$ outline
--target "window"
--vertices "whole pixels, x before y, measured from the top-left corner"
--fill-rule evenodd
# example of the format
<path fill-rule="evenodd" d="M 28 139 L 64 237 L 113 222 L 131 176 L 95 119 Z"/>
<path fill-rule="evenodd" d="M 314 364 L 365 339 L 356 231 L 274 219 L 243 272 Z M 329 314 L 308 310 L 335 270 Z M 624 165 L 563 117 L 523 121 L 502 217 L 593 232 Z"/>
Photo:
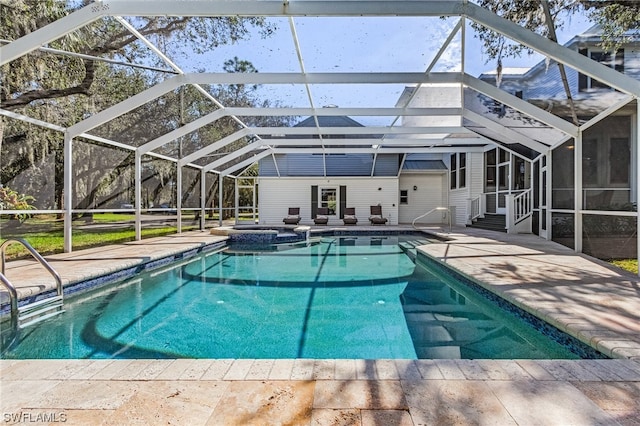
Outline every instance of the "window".
<path fill-rule="evenodd" d="M 320 199 L 319 207 L 326 207 L 329 211 L 329 215 L 336 215 L 337 199 L 337 188 L 321 188 Z"/>
<path fill-rule="evenodd" d="M 450 168 L 451 172 L 450 179 L 450 189 L 457 189 L 466 187 L 466 153 L 456 153 L 451 155 L 450 162 Z"/>
<path fill-rule="evenodd" d="M 456 189 L 457 187 L 457 154 L 451 154 L 450 165 L 451 173 L 450 178 L 450 189 Z"/>
<path fill-rule="evenodd" d="M 624 73 L 624 49 L 620 49 L 613 54 L 612 52 L 597 51 L 585 49 L 579 51 L 582 55 L 587 56 L 591 59 L 622 73 Z M 604 88 L 607 89 L 611 87 L 584 74 L 579 74 L 579 91 L 585 91 L 591 89 L 600 89 Z"/>
<path fill-rule="evenodd" d="M 404 189 L 401 189 L 400 192 L 400 204 L 408 204 L 408 190 Z"/>

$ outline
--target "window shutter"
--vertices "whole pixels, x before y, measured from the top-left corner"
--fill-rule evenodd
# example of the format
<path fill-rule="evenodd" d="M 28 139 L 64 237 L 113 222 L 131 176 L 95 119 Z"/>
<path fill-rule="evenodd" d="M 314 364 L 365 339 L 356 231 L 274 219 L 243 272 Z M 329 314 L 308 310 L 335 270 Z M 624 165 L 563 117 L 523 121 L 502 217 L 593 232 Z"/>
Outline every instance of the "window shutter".
<path fill-rule="evenodd" d="M 318 185 L 311 186 L 311 215 L 312 219 L 315 219 L 317 215 L 318 199 L 318 187 Z"/>
<path fill-rule="evenodd" d="M 340 206 L 339 211 L 339 216 L 342 220 L 344 217 L 344 212 L 346 208 L 347 204 L 346 194 L 347 196 L 346 186 L 340 186 L 339 191 Z"/>

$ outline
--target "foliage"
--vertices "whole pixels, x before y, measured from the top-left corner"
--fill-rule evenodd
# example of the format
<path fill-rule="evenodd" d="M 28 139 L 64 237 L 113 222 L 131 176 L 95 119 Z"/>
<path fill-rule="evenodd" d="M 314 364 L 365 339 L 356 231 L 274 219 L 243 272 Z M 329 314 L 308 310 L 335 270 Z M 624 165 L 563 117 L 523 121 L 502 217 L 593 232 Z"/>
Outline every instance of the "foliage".
<path fill-rule="evenodd" d="M 640 25 L 640 2 L 624 0 L 600 1 L 576 0 L 547 0 L 549 7 L 553 26 L 557 29 L 563 28 L 570 20 L 572 15 L 582 11 L 586 12 L 591 20 L 603 26 L 603 47 L 608 50 L 614 50 L 624 40 L 620 38 L 630 31 L 638 35 Z M 492 11 L 498 15 L 533 31 L 545 37 L 549 37 L 549 24 L 546 20 L 542 4 L 543 0 L 477 0 L 478 5 Z M 529 54 L 534 52 L 529 48 L 511 42 L 503 36 L 479 24 L 473 23 L 472 25 L 483 45 L 484 53 L 488 55 L 488 60 L 496 60 L 500 69 L 503 58 L 520 56 L 524 53 Z"/>
<path fill-rule="evenodd" d="M 129 63 L 143 64 L 148 68 L 119 65 L 38 50 L 23 56 L 0 68 L 3 83 L 0 87 L 0 107 L 63 127 L 68 127 L 137 94 L 172 75 L 159 71 L 165 64 L 114 18 L 104 18 L 50 43 L 47 47 Z M 63 134 L 5 117 L 0 119 L 0 183 L 9 183 L 31 193 L 37 193 L 41 208 L 63 209 Z M 75 183 L 73 209 L 114 208 L 133 201 L 134 157 L 130 151 L 76 138 L 73 147 L 73 170 Z M 210 51 L 221 45 L 232 43 L 248 36 L 256 28 L 262 37 L 269 36 L 275 28 L 263 18 L 153 17 L 136 17 L 129 21 L 139 32 L 174 57 Z M 218 109 L 218 104 L 192 86 L 184 86 L 92 130 L 93 135 L 136 147 Z M 90 2 L 86 0 L 14 0 L 0 2 L 0 39 L 14 40 L 65 16 Z M 175 203 L 175 164 L 143 155 L 143 179 L 147 204 Z M 153 151 L 160 154 L 180 158 L 240 129 L 240 125 L 230 116 Z M 219 104 L 239 106 L 269 105 L 258 98 L 255 86 L 209 87 L 210 93 Z M 250 62 L 235 58 L 223 64 L 227 72 L 258 72 Z M 185 189 L 185 198 L 200 186 L 190 182 L 192 188 Z M 227 149 L 247 143 L 243 139 Z"/>
<path fill-rule="evenodd" d="M 636 259 L 621 259 L 619 260 L 611 260 L 610 263 L 618 267 L 630 272 L 637 274 L 638 272 L 638 260 Z"/>
<path fill-rule="evenodd" d="M 18 193 L 18 192 L 7 187 L 0 186 L 0 209 L 13 210 L 34 210 L 36 207 L 29 203 L 36 201 L 34 197 L 29 195 Z M 23 223 L 30 215 L 27 213 L 20 213 L 12 215 Z"/>
<path fill-rule="evenodd" d="M 590 14 L 591 19 L 593 20 L 603 28 L 603 39 L 602 48 L 608 51 L 615 51 L 623 43 L 628 42 L 640 36 L 640 2 L 634 1 L 613 1 L 605 2 L 589 1 L 584 4 L 592 8 Z"/>

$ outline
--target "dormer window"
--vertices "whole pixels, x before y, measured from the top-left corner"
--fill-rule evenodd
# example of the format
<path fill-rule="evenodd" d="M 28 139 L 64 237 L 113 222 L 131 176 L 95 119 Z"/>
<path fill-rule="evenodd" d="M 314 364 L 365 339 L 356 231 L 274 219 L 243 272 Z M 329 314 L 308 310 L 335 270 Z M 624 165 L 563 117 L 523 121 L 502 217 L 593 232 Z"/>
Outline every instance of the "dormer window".
<path fill-rule="evenodd" d="M 605 52 L 601 50 L 584 49 L 580 49 L 579 53 L 592 59 L 619 72 L 624 73 L 624 49 L 620 49 L 615 52 L 615 54 L 611 52 Z M 579 91 L 586 91 L 590 89 L 610 89 L 610 86 L 607 85 L 584 74 L 579 74 Z"/>

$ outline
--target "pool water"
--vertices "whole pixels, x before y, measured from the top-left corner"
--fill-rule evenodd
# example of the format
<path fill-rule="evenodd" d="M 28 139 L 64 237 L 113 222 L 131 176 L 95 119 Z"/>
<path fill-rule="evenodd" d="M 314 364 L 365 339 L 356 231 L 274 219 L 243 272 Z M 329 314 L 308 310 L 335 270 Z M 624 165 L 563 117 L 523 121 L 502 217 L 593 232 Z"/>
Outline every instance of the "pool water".
<path fill-rule="evenodd" d="M 233 249 L 202 255 L 162 269 L 148 272 L 119 284 L 67 299 L 64 314 L 20 331 L 17 342 L 3 350 L 3 358 L 358 358 L 370 359 L 391 358 L 527 358 L 578 358 L 572 352 L 458 283 L 412 260 L 413 246 L 428 243 L 421 237 L 399 235 L 395 236 L 322 237 L 306 243 L 276 245 L 264 250 Z"/>

